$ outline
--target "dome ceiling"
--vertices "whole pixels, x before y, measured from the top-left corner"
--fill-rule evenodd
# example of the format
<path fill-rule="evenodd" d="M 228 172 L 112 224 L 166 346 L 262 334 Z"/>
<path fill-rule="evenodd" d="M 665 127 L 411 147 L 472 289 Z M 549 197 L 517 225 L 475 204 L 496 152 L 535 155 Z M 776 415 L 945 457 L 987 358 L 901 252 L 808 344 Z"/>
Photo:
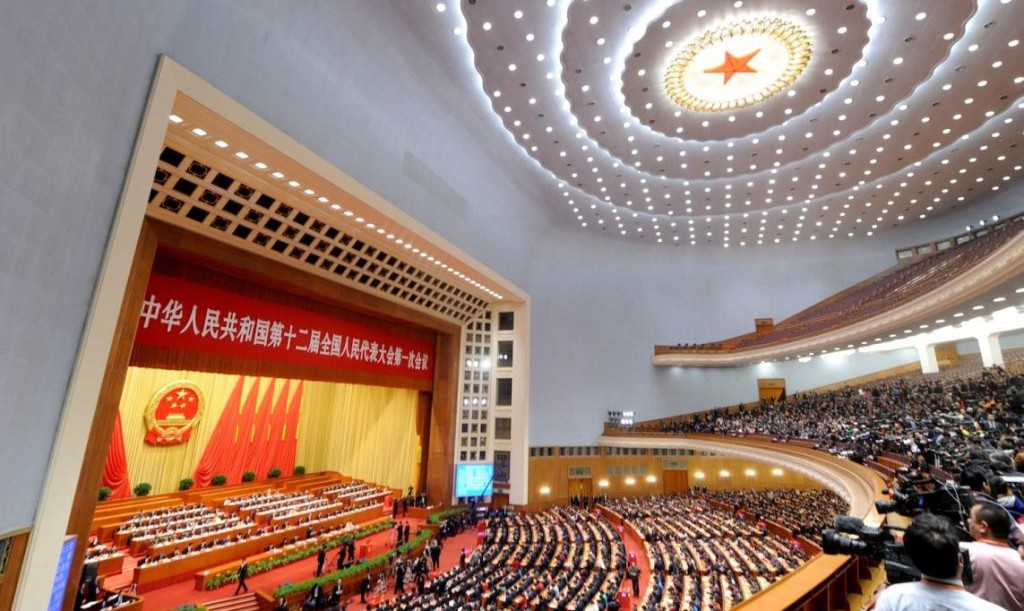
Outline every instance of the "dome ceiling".
<path fill-rule="evenodd" d="M 841 1 L 753 0 L 660 0 L 537 0 L 530 2 L 451 0 L 432 4 L 432 25 L 449 41 L 444 52 L 465 54 L 481 104 L 484 96 L 513 143 L 543 169 L 543 180 L 550 181 L 554 214 L 566 224 L 611 237 L 682 246 L 751 247 L 802 241 L 860 238 L 967 206 L 974 199 L 1004 188 L 1021 174 L 1019 146 L 1024 138 L 1024 53 L 1021 46 L 1024 0 Z"/>

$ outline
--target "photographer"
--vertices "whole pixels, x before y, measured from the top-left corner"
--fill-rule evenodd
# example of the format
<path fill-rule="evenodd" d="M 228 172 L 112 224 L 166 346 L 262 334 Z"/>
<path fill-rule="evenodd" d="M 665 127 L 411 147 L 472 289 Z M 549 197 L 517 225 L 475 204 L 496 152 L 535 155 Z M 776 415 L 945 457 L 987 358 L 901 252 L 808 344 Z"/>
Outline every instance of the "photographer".
<path fill-rule="evenodd" d="M 907 553 L 922 575 L 921 581 L 902 583 L 888 587 L 880 594 L 875 607 L 876 611 L 921 611 L 928 610 L 951 611 L 989 611 L 1003 609 L 966 591 L 960 579 L 963 568 L 958 539 L 948 520 L 942 517 L 925 513 L 916 517 L 905 533 L 903 541 Z"/>
<path fill-rule="evenodd" d="M 1011 523 L 1004 508 L 985 502 L 974 505 L 971 509 L 969 527 L 974 542 L 961 545 L 969 551 L 974 583 L 967 586 L 968 591 L 982 598 L 1011 610 L 1024 610 L 1024 562 L 1016 551 L 1006 543 L 1010 533 Z"/>

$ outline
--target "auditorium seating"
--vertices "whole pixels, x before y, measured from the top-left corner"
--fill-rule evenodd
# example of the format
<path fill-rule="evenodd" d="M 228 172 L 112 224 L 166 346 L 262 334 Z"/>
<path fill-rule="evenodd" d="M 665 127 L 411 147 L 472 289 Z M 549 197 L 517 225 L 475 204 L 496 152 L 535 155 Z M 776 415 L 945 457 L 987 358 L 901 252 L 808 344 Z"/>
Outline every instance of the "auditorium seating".
<path fill-rule="evenodd" d="M 595 603 L 600 596 L 615 598 L 623 579 L 626 565 L 625 549 L 618 534 L 609 523 L 591 514 L 575 508 L 555 508 L 541 513 L 503 515 L 489 519 L 484 543 L 468 558 L 464 568 L 456 567 L 432 579 L 424 596 L 402 596 L 376 608 L 388 610 L 449 608 L 452 602 L 472 603 L 483 608 L 541 608 L 581 610 Z"/>
<path fill-rule="evenodd" d="M 782 576 L 796 569 L 809 558 L 806 551 L 771 533 L 757 522 L 738 519 L 733 513 L 716 509 L 703 498 L 673 497 L 615 499 L 608 502 L 607 507 L 621 516 L 642 536 L 655 580 L 640 604 L 640 608 L 699 608 L 704 609 L 729 608 L 760 591 Z"/>
<path fill-rule="evenodd" d="M 769 520 L 789 530 L 795 535 L 803 535 L 816 540 L 820 540 L 820 531 L 824 528 L 831 527 L 835 516 L 848 514 L 849 504 L 830 490 L 745 490 L 743 491 L 703 491 L 702 497 L 728 507 L 731 512 L 743 514 L 747 520 Z"/>
<path fill-rule="evenodd" d="M 985 233 L 904 266 L 898 265 L 829 297 L 777 324 L 768 332 L 754 333 L 707 343 L 656 347 L 656 354 L 681 353 L 709 353 L 751 349 L 802 339 L 854 324 L 892 310 L 943 285 L 972 270 L 990 255 L 1024 230 L 1024 213 L 1006 220 Z"/>
<path fill-rule="evenodd" d="M 97 543 L 87 554 L 98 563 L 99 575 L 119 573 L 126 553 L 137 557 L 132 580 L 140 592 L 193 578 L 197 572 L 331 532 L 335 533 L 384 517 L 383 499 L 391 490 L 380 486 L 346 478 L 334 472 L 226 487 L 192 490 L 151 499 L 139 498 L 101 505 L 93 524 L 93 533 Z M 350 494 L 344 498 L 339 492 L 342 488 Z M 309 490 L 302 487 L 304 482 L 309 484 Z"/>

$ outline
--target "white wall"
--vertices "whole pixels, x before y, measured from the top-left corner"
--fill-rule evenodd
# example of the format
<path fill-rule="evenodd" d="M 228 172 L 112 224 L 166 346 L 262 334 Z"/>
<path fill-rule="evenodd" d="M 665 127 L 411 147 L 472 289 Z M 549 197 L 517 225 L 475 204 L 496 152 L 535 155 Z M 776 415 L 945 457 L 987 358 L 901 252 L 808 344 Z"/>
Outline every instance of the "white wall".
<path fill-rule="evenodd" d="M 132 147 L 159 55 L 166 53 L 512 281 L 521 284 L 531 263 L 532 244 L 547 230 L 548 218 L 531 183 L 518 175 L 532 166 L 519 151 L 510 150 L 488 114 L 471 102 L 459 102 L 442 65 L 401 30 L 383 3 L 172 1 L 142 3 L 43 1 L 5 4 L 0 26 L 0 243 L 5 245 L 0 265 L 0 441 L 0 498 L 0 533 L 31 525 L 87 310 Z M 407 151 L 422 161 L 463 200 L 442 201 L 403 172 Z"/>

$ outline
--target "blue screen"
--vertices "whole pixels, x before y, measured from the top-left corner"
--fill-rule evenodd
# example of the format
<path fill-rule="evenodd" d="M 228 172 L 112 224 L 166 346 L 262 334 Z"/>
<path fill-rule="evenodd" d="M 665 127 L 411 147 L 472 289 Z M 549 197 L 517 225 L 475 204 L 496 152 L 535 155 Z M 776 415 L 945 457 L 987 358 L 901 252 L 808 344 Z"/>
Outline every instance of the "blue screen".
<path fill-rule="evenodd" d="M 493 464 L 456 464 L 456 497 L 481 496 L 488 496 L 492 495 L 493 479 Z"/>
<path fill-rule="evenodd" d="M 63 604 L 63 600 L 67 585 L 77 539 L 77 536 L 70 536 L 63 542 L 62 546 L 49 604 L 48 611 L 61 611 Z"/>

